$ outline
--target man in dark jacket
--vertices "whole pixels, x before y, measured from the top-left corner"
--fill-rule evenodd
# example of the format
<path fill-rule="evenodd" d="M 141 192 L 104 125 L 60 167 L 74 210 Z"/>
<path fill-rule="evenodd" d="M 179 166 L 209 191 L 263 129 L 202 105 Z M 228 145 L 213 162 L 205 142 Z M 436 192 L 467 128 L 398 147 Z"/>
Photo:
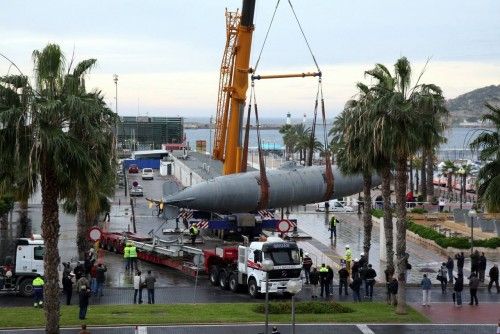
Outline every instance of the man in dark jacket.
<path fill-rule="evenodd" d="M 471 261 L 471 273 L 473 273 L 477 275 L 479 275 L 479 260 L 480 256 L 478 251 L 477 250 L 472 254 L 470 255 Z"/>
<path fill-rule="evenodd" d="M 306 284 L 309 284 L 310 282 L 310 277 L 309 279 L 311 268 L 313 263 L 311 258 L 310 258 L 308 253 L 305 253 L 304 255 L 303 264 L 303 268 L 306 280 Z"/>
<path fill-rule="evenodd" d="M 151 273 L 151 270 L 148 270 L 147 275 L 145 279 L 146 289 L 147 287 L 148 299 L 148 304 L 155 304 L 155 298 L 154 294 L 156 279 Z"/>
<path fill-rule="evenodd" d="M 477 290 L 479 286 L 480 282 L 475 273 L 473 273 L 469 279 L 469 284 L 471 300 L 469 304 L 469 305 L 473 305 L 473 303 L 474 301 L 476 306 L 478 305 Z"/>
<path fill-rule="evenodd" d="M 73 290 L 73 284 L 72 277 L 75 275 L 69 273 L 63 277 L 62 282 L 63 287 L 63 291 L 66 295 L 66 305 L 70 305 L 71 303 L 72 294 Z"/>
<path fill-rule="evenodd" d="M 460 274 L 455 278 L 454 291 L 454 297 L 453 299 L 457 306 L 461 308 L 462 302 L 463 280 L 463 276 L 464 275 Z"/>
<path fill-rule="evenodd" d="M 358 259 L 355 259 L 351 268 L 351 275 L 352 279 L 359 276 L 359 266 Z"/>
<path fill-rule="evenodd" d="M 370 299 L 371 300 L 373 296 L 373 287 L 375 283 L 375 278 L 377 275 L 375 270 L 373 269 L 371 264 L 369 264 L 365 274 L 365 281 L 366 297 Z"/>
<path fill-rule="evenodd" d="M 453 275 L 454 263 L 453 259 L 449 256 L 448 257 L 448 261 L 447 259 L 446 265 L 448 277 L 448 282 L 451 284 L 453 284 Z"/>
<path fill-rule="evenodd" d="M 484 282 L 485 277 L 485 273 L 487 265 L 487 260 L 483 252 L 479 258 L 478 268 L 479 274 L 479 278 L 480 282 Z"/>
<path fill-rule="evenodd" d="M 99 263 L 96 270 L 96 280 L 97 284 L 96 295 L 100 296 L 101 298 L 103 295 L 103 289 L 105 281 L 105 272 L 107 271 L 107 267 L 101 263 Z"/>
<path fill-rule="evenodd" d="M 328 280 L 328 284 L 329 294 L 332 295 L 333 295 L 333 282 L 334 274 L 333 270 L 330 265 L 327 266 L 328 272 L 327 278 Z"/>
<path fill-rule="evenodd" d="M 493 283 L 495 283 L 497 294 L 500 293 L 499 284 L 499 270 L 497 264 L 493 264 L 495 265 L 490 269 L 489 273 L 490 281 L 488 285 L 488 291 L 491 292 L 491 290 Z"/>
<path fill-rule="evenodd" d="M 360 277 L 358 276 L 356 276 L 353 280 L 351 284 L 349 285 L 353 292 L 353 298 L 354 302 L 361 302 L 360 292 L 360 288 L 362 284 L 362 281 Z"/>
<path fill-rule="evenodd" d="M 397 304 L 398 283 L 398 282 L 396 278 L 392 278 L 391 282 L 389 284 L 388 288 L 390 295 L 390 303 L 394 306 L 398 305 Z"/>
<path fill-rule="evenodd" d="M 318 289 L 318 285 L 320 278 L 319 273 L 316 268 L 313 268 L 312 272 L 310 274 L 310 283 L 312 287 L 312 291 L 311 296 L 313 299 L 318 297 L 317 293 Z"/>
<path fill-rule="evenodd" d="M 343 295 L 342 294 L 342 288 L 344 288 L 345 294 L 347 297 L 348 293 L 348 281 L 349 273 L 345 267 L 344 266 L 338 271 L 339 277 L 339 296 Z"/>
<path fill-rule="evenodd" d="M 457 261 L 457 269 L 459 275 L 461 273 L 463 276 L 463 270 L 465 257 L 463 252 L 459 253 L 461 254 L 456 254 L 455 257 Z"/>
<path fill-rule="evenodd" d="M 79 292 L 79 319 L 83 321 L 86 317 L 86 315 L 89 303 L 89 299 L 91 294 L 91 290 L 87 287 L 82 286 L 82 287 Z"/>

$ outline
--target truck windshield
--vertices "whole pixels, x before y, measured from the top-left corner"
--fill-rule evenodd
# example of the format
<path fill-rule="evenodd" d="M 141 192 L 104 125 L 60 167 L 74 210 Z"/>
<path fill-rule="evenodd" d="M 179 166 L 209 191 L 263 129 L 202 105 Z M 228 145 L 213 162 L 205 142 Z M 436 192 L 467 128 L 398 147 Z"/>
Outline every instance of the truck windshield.
<path fill-rule="evenodd" d="M 270 251 L 265 253 L 263 258 L 272 260 L 275 266 L 284 265 L 295 265 L 300 264 L 300 257 L 298 249 L 274 249 Z"/>

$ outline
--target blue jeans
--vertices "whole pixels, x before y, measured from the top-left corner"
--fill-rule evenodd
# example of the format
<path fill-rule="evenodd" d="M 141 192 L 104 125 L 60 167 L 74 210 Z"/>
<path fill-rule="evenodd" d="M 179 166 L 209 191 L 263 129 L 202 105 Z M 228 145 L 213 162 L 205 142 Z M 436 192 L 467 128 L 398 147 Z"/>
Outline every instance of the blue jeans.
<path fill-rule="evenodd" d="M 368 297 L 372 298 L 373 294 L 373 285 L 375 284 L 375 280 L 373 279 L 367 279 L 365 285 L 365 292 Z"/>
<path fill-rule="evenodd" d="M 90 282 L 91 288 L 91 290 L 94 295 L 98 294 L 97 293 L 97 283 L 96 278 L 91 278 L 91 284 Z"/>
<path fill-rule="evenodd" d="M 80 306 L 79 317 L 80 321 L 81 320 L 85 319 L 88 307 L 88 305 L 84 305 L 86 306 Z"/>
<path fill-rule="evenodd" d="M 462 305 L 462 292 L 455 292 L 456 298 L 456 304 L 458 305 Z"/>
<path fill-rule="evenodd" d="M 139 294 L 139 304 L 142 304 L 142 289 L 134 289 L 134 304 L 138 303 L 137 302 L 137 297 Z"/>
<path fill-rule="evenodd" d="M 155 304 L 154 289 L 148 289 L 148 304 Z"/>
<path fill-rule="evenodd" d="M 361 299 L 360 294 L 358 289 L 358 291 L 352 290 L 353 292 L 353 298 L 354 302 L 361 302 Z"/>
<path fill-rule="evenodd" d="M 103 296 L 103 290 L 104 282 L 97 282 L 96 285 L 97 283 L 96 291 L 96 295 Z"/>
<path fill-rule="evenodd" d="M 304 271 L 306 282 L 306 284 L 309 284 L 310 268 L 309 269 L 305 269 L 304 267 Z"/>
<path fill-rule="evenodd" d="M 43 299 L 43 288 L 34 288 L 34 303 L 36 307 L 39 303 L 42 303 Z"/>

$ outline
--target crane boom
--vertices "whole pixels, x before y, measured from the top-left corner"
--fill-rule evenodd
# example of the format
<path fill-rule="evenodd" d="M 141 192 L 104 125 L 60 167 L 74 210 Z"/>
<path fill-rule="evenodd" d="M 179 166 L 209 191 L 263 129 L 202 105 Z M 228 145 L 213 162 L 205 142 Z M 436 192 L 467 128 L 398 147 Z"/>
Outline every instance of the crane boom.
<path fill-rule="evenodd" d="M 245 101 L 248 88 L 248 78 L 250 71 L 249 65 L 253 31 L 254 29 L 253 21 L 255 6 L 255 0 L 243 0 L 242 10 L 236 34 L 236 38 L 232 39 L 234 32 L 228 32 L 225 51 L 221 68 L 221 75 L 219 85 L 219 94 L 217 115 L 216 122 L 216 131 L 213 154 L 214 158 L 223 162 L 223 174 L 226 175 L 241 172 L 242 146 L 241 134 L 242 130 L 242 119 L 244 112 Z M 233 26 L 227 24 L 227 29 L 232 28 Z M 237 21 L 232 21 L 233 24 Z"/>

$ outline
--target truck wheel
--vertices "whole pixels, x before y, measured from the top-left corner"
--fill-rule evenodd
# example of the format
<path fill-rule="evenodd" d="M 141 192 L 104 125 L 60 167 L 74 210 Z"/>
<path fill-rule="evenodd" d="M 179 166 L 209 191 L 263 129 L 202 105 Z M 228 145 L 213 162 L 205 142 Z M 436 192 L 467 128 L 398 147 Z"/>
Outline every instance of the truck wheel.
<path fill-rule="evenodd" d="M 28 277 L 27 279 L 24 279 L 19 285 L 19 292 L 22 296 L 29 297 L 33 295 L 33 290 L 32 279 L 31 281 Z"/>
<path fill-rule="evenodd" d="M 240 286 L 238 282 L 238 278 L 237 274 L 234 273 L 230 275 L 229 282 L 229 288 L 231 291 L 237 293 L 240 287 Z"/>
<path fill-rule="evenodd" d="M 217 286 L 219 283 L 219 269 L 216 265 L 212 265 L 210 268 L 209 273 L 209 279 L 212 285 Z"/>
<path fill-rule="evenodd" d="M 229 288 L 228 279 L 228 274 L 226 270 L 224 269 L 222 269 L 219 273 L 219 285 L 221 289 L 226 290 Z"/>
<path fill-rule="evenodd" d="M 260 293 L 258 292 L 258 288 L 256 282 L 254 278 L 252 278 L 249 280 L 248 287 L 249 293 L 251 297 L 255 298 L 259 298 L 260 297 Z"/>

